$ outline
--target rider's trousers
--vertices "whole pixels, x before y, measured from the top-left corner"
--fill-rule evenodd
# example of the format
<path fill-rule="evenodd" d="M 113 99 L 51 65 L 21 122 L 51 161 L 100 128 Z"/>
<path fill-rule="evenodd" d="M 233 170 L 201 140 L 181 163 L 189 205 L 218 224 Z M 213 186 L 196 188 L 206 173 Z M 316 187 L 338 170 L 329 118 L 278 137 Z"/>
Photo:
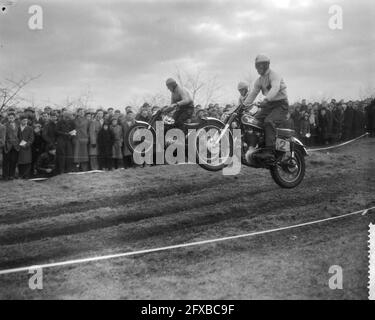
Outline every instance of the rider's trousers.
<path fill-rule="evenodd" d="M 275 143 L 276 135 L 276 128 L 282 125 L 287 118 L 288 108 L 288 100 L 280 100 L 278 101 L 274 101 L 268 102 L 266 106 L 261 109 L 259 113 L 255 115 L 255 118 L 263 122 L 264 126 L 265 134 L 265 147 L 274 147 Z"/>
<path fill-rule="evenodd" d="M 184 123 L 193 116 L 194 112 L 194 106 L 179 106 L 176 111 L 174 115 L 175 122 L 175 126 L 185 132 L 186 130 Z"/>

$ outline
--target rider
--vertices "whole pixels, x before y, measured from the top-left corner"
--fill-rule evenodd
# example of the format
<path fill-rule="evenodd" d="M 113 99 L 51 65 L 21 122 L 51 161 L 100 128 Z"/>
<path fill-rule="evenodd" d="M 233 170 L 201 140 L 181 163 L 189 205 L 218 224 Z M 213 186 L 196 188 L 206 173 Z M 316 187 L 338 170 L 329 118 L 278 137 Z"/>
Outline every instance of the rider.
<path fill-rule="evenodd" d="M 170 90 L 171 94 L 171 106 L 167 109 L 171 109 L 177 107 L 174 114 L 175 126 L 185 131 L 185 122 L 193 117 L 194 109 L 194 105 L 193 100 L 187 90 L 178 85 L 174 79 L 170 78 L 166 80 L 166 87 Z"/>
<path fill-rule="evenodd" d="M 249 87 L 247 83 L 243 82 L 239 82 L 237 88 L 240 94 L 239 101 L 239 105 L 243 104 L 247 96 L 249 91 Z"/>
<path fill-rule="evenodd" d="M 253 89 L 250 94 L 248 94 L 244 102 L 244 106 L 250 106 L 254 101 L 261 90 L 265 98 L 260 105 L 261 110 L 255 116 L 255 118 L 264 123 L 265 137 L 265 144 L 266 148 L 265 151 L 260 154 L 259 157 L 264 158 L 274 158 L 274 153 L 273 152 L 275 145 L 276 127 L 285 121 L 288 111 L 288 100 L 285 83 L 282 77 L 269 68 L 270 64 L 270 59 L 264 55 L 257 55 L 255 62 L 255 68 L 260 76 L 256 81 Z"/>

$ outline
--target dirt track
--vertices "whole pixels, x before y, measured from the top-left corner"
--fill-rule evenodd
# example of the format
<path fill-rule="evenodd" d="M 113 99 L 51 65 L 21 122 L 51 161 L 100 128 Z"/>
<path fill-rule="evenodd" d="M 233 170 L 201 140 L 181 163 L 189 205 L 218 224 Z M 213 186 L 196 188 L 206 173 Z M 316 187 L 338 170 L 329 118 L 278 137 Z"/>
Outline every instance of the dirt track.
<path fill-rule="evenodd" d="M 364 139 L 357 143 L 330 152 L 311 154 L 307 161 L 307 173 L 304 182 L 295 190 L 280 189 L 271 179 L 268 171 L 243 168 L 239 176 L 224 176 L 220 173 L 211 173 L 190 165 L 153 167 L 87 175 L 68 175 L 56 177 L 44 183 L 18 181 L 0 184 L 0 269 L 115 253 L 208 239 L 289 225 L 350 212 L 375 205 L 375 139 Z M 141 256 L 130 259 L 117 259 L 101 262 L 45 270 L 43 291 L 31 291 L 28 287 L 28 274 L 0 276 L 0 298 L 155 298 L 235 298 L 239 299 L 262 298 L 309 298 L 340 299 L 344 298 L 365 299 L 367 295 L 367 227 L 369 218 L 359 216 L 317 226 L 228 242 Z M 339 264 L 344 272 L 344 290 L 333 291 L 328 288 L 329 266 Z"/>

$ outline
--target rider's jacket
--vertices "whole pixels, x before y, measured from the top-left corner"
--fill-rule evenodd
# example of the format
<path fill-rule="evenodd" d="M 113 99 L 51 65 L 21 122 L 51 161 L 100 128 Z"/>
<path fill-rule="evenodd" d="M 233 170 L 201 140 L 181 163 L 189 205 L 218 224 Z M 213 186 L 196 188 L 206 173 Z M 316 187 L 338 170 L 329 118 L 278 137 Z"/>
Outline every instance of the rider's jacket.
<path fill-rule="evenodd" d="M 171 104 L 178 104 L 178 106 L 186 107 L 190 106 L 188 107 L 194 106 L 193 100 L 187 90 L 184 89 L 178 85 L 177 85 L 171 95 Z"/>
<path fill-rule="evenodd" d="M 250 94 L 248 94 L 244 102 L 245 107 L 252 104 L 261 90 L 262 93 L 268 101 L 272 101 L 287 100 L 287 96 L 286 87 L 285 83 L 282 77 L 270 69 L 268 69 L 266 73 L 258 78 L 255 83 L 254 87 Z"/>

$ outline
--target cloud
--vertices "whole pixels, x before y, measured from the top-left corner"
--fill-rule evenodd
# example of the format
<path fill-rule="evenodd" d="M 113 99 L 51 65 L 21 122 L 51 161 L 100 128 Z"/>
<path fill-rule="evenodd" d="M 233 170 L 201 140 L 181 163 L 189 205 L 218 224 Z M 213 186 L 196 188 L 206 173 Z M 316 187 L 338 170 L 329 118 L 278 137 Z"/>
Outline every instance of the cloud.
<path fill-rule="evenodd" d="M 374 78 L 373 55 L 373 20 L 374 6 L 371 1 L 362 0 L 356 1 L 267 0 L 241 1 L 158 0 L 116 1 L 111 0 L 55 1 L 38 1 L 44 11 L 44 30 L 32 31 L 28 29 L 28 7 L 33 3 L 29 1 L 16 2 L 5 14 L 0 14 L 0 77 L 19 76 L 25 74 L 44 74 L 27 91 L 40 101 L 49 100 L 59 102 L 67 96 L 78 95 L 86 86 L 93 90 L 94 104 L 123 106 L 135 95 L 165 91 L 164 80 L 175 73 L 176 68 L 193 72 L 198 69 L 212 76 L 216 75 L 222 86 L 221 102 L 237 100 L 236 83 L 242 79 L 256 76 L 252 61 L 258 52 L 268 54 L 272 60 L 272 68 L 281 73 L 286 80 L 291 100 L 305 96 L 309 98 L 326 91 L 336 97 L 357 98 L 360 86 L 366 87 Z M 329 6 L 337 3 L 342 6 L 344 14 L 344 29 L 335 31 L 328 28 Z"/>

